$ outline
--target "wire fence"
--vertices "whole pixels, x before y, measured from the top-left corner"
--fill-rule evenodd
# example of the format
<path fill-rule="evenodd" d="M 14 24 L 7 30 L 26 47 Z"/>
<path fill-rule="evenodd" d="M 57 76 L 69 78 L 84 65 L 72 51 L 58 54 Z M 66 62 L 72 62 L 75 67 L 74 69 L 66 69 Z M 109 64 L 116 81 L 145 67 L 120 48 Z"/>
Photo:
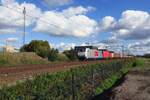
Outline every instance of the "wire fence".
<path fill-rule="evenodd" d="M 111 61 L 107 61 L 103 62 L 97 64 L 80 66 L 80 67 L 61 72 L 48 74 L 42 75 L 36 77 L 32 80 L 28 80 L 25 82 L 12 87 L 9 87 L 0 89 L 0 99 L 3 100 L 7 99 L 10 100 L 24 100 L 28 99 L 41 100 L 89 100 L 93 98 L 97 93 L 96 94 L 97 90 L 98 87 L 102 88 L 104 84 L 103 83 L 105 80 L 111 77 L 115 74 L 122 75 L 123 73 L 121 70 L 130 66 L 132 66 L 134 59 L 132 58 L 129 59 L 123 59 Z"/>
<path fill-rule="evenodd" d="M 94 95 L 95 97 L 95 90 L 99 85 L 100 87 L 101 82 L 102 82 L 106 79 L 110 77 L 112 75 L 120 71 L 124 65 L 125 64 L 119 61 L 118 62 L 114 62 L 110 64 L 111 63 L 106 64 L 96 65 L 96 69 L 94 64 L 94 66 L 93 67 L 92 65 L 90 69 L 87 69 L 87 68 L 83 66 L 84 67 L 80 68 L 80 72 L 74 69 L 72 75 L 73 79 L 72 77 L 72 100 L 86 100 L 91 99 Z M 81 72 L 86 72 L 84 73 Z"/>

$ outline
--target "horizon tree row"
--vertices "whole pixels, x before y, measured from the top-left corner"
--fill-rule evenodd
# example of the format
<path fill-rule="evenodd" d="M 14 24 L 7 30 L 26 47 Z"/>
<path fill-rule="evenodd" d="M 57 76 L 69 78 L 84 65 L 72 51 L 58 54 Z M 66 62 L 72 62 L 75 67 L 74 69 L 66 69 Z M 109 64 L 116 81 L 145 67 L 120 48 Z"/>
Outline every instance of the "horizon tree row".
<path fill-rule="evenodd" d="M 33 40 L 28 44 L 23 45 L 20 49 L 20 52 L 34 52 L 39 56 L 43 58 L 46 58 L 50 61 L 77 61 L 78 59 L 77 54 L 76 56 L 75 50 L 71 48 L 71 50 L 65 50 L 65 51 L 61 53 L 58 51 L 59 50 L 51 47 L 50 46 L 48 42 L 49 41 L 40 40 Z"/>

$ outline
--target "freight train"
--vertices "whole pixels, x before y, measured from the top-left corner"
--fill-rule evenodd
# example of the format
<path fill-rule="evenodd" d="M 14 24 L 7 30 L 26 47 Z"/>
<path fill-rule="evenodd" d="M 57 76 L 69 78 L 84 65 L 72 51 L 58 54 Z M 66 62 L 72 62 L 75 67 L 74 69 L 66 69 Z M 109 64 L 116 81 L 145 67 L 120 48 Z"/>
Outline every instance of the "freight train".
<path fill-rule="evenodd" d="M 97 47 L 91 46 L 75 46 L 75 50 L 77 54 L 77 55 L 79 58 L 79 59 L 83 60 L 87 59 L 88 60 L 92 59 L 90 60 L 96 59 L 94 60 L 99 59 L 107 59 L 120 58 L 127 57 L 127 55 L 121 53 L 117 53 L 113 51 L 110 51 L 106 49 L 98 49 Z"/>

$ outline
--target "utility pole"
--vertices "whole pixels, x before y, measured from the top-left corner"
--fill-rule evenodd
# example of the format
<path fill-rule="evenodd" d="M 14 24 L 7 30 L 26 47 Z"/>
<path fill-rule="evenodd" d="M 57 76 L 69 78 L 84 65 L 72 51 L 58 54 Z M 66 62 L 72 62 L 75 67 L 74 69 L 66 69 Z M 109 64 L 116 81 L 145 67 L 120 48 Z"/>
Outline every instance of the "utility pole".
<path fill-rule="evenodd" d="M 6 40 L 5 49 L 2 50 L 5 52 L 2 53 L 7 52 L 8 46 L 8 40 Z M 4 51 L 4 50 L 5 50 L 6 51 Z"/>
<path fill-rule="evenodd" d="M 24 20 L 24 25 L 23 29 L 24 27 L 23 32 L 23 45 L 25 45 L 25 36 L 26 32 L 25 34 L 26 30 L 26 10 L 25 6 L 23 10 Z"/>
<path fill-rule="evenodd" d="M 122 47 L 122 56 L 121 56 L 123 59 L 124 51 L 124 45 L 120 46 Z"/>

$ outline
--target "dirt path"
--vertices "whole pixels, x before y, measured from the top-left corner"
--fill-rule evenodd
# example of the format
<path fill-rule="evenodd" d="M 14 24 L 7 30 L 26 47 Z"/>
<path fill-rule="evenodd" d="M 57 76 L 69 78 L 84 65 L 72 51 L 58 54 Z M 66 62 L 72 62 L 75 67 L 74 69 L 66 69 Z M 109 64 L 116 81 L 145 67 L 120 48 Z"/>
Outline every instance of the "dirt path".
<path fill-rule="evenodd" d="M 145 71 L 140 71 L 136 69 L 134 70 L 133 70 L 130 72 L 129 73 L 125 78 L 126 78 L 126 80 L 121 86 L 117 87 L 114 89 L 113 90 L 113 94 L 111 100 L 150 100 L 150 70 L 148 71 L 149 70 Z"/>
<path fill-rule="evenodd" d="M 96 97 L 94 100 L 150 100 L 150 66 L 149 68 L 150 63 L 145 65 L 147 66 L 147 69 L 141 70 L 141 68 L 135 68 L 128 73 L 124 78 L 120 80 L 119 85 L 120 86 L 115 86 L 113 89 L 109 90 L 102 94 Z"/>

